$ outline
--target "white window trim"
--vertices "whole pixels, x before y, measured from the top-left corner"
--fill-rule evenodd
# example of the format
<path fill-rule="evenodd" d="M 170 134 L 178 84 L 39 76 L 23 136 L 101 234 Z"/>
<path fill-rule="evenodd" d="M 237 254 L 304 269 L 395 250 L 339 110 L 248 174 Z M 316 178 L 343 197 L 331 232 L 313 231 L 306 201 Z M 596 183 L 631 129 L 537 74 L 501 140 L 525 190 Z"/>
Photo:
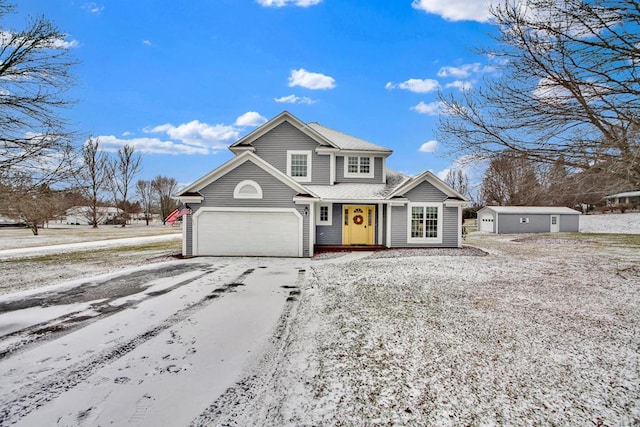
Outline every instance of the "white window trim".
<path fill-rule="evenodd" d="M 332 203 L 321 203 L 317 205 L 316 214 L 316 225 L 329 226 L 333 225 L 332 224 L 332 212 L 333 210 Z M 321 208 L 326 206 L 328 209 L 328 220 L 326 221 L 322 221 L 320 216 Z"/>
<path fill-rule="evenodd" d="M 373 156 L 361 155 L 346 155 L 343 157 L 344 161 L 344 178 L 374 178 L 375 159 Z M 350 173 L 348 170 L 348 160 L 350 157 L 354 157 L 358 158 L 358 171 L 360 168 L 360 158 L 369 158 L 370 166 L 368 175 L 360 172 L 356 173 Z"/>
<path fill-rule="evenodd" d="M 407 203 L 407 243 L 442 243 L 443 233 L 442 234 L 444 220 L 443 215 L 443 203 L 431 203 L 428 202 L 424 203 Z M 438 209 L 437 237 L 433 238 L 416 238 L 411 236 L 412 207 L 437 207 Z"/>
<path fill-rule="evenodd" d="M 262 190 L 259 184 L 252 180 L 244 180 L 237 184 L 234 190 L 233 197 L 235 199 L 262 199 L 263 195 Z M 256 194 L 251 194 L 241 193 L 240 190 L 246 186 L 250 186 L 256 190 Z"/>
<path fill-rule="evenodd" d="M 312 150 L 287 150 L 287 175 L 296 181 L 301 182 L 312 182 Z M 291 171 L 292 163 L 291 165 L 292 157 L 294 154 L 307 156 L 307 177 L 293 177 Z"/>

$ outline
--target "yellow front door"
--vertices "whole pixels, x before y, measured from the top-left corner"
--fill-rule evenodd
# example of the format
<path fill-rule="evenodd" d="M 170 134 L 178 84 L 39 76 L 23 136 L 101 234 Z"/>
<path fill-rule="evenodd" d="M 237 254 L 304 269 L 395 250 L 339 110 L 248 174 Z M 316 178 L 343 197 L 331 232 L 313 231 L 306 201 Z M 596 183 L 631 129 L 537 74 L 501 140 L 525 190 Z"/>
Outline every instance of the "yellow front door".
<path fill-rule="evenodd" d="M 373 245 L 375 241 L 374 239 L 375 223 L 375 206 L 357 205 L 345 205 L 343 208 L 343 245 Z"/>

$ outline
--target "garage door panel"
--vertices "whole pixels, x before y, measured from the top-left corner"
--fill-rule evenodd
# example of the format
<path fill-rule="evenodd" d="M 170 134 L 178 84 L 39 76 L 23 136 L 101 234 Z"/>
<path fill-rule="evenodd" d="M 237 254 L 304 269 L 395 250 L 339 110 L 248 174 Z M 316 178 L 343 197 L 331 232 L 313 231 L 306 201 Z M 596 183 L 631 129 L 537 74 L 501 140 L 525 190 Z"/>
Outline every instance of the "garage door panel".
<path fill-rule="evenodd" d="M 268 212 L 264 211 L 207 211 L 200 214 L 197 219 L 197 246 L 199 255 L 230 256 L 299 256 L 300 236 L 300 219 L 293 211 Z"/>

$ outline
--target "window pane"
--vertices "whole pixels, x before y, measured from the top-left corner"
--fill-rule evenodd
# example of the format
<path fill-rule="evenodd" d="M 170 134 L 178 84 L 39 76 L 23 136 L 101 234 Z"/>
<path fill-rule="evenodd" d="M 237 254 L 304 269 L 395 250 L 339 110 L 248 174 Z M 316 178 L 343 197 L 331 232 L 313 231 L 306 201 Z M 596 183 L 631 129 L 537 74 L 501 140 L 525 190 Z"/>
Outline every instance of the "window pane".
<path fill-rule="evenodd" d="M 420 238 L 424 237 L 424 207 L 412 207 L 411 228 L 411 237 L 416 238 Z"/>
<path fill-rule="evenodd" d="M 348 157 L 348 173 L 358 173 L 358 157 Z"/>
<path fill-rule="evenodd" d="M 326 206 L 321 206 L 320 209 L 320 221 L 325 222 L 327 222 L 329 217 L 328 211 L 328 207 Z"/>
<path fill-rule="evenodd" d="M 360 157 L 360 173 L 365 174 L 369 174 L 370 172 L 370 158 L 368 157 Z"/>
<path fill-rule="evenodd" d="M 437 230 L 438 231 L 438 207 L 425 207 L 425 233 L 424 237 L 429 238 L 438 238 Z"/>
<path fill-rule="evenodd" d="M 307 155 L 303 154 L 291 154 L 291 177 L 307 177 Z"/>

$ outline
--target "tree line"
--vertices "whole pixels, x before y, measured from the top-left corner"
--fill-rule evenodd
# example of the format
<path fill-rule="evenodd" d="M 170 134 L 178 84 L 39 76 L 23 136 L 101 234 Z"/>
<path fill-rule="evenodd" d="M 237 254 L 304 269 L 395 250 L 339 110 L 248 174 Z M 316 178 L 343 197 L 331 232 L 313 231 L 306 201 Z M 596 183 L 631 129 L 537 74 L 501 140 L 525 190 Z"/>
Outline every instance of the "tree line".
<path fill-rule="evenodd" d="M 70 208 L 74 207 L 73 217 L 81 217 L 83 221 L 95 228 L 106 221 L 109 207 L 115 207 L 119 213 L 109 220 L 113 223 L 125 227 L 132 214 L 142 214 L 148 226 L 153 215 L 159 215 L 164 223 L 164 218 L 178 206 L 171 196 L 177 189 L 177 180 L 160 174 L 151 180 L 135 180 L 142 170 L 140 157 L 131 146 L 125 145 L 113 155 L 101 150 L 99 139 L 90 138 L 75 154 L 69 156 L 64 180 L 40 182 L 32 175 L 26 171 L 15 171 L 9 180 L 0 178 L 0 197 L 10 203 L 3 203 L 0 207 L 0 214 L 14 219 L 25 224 L 37 235 L 39 227 L 52 220 L 62 217 Z"/>

